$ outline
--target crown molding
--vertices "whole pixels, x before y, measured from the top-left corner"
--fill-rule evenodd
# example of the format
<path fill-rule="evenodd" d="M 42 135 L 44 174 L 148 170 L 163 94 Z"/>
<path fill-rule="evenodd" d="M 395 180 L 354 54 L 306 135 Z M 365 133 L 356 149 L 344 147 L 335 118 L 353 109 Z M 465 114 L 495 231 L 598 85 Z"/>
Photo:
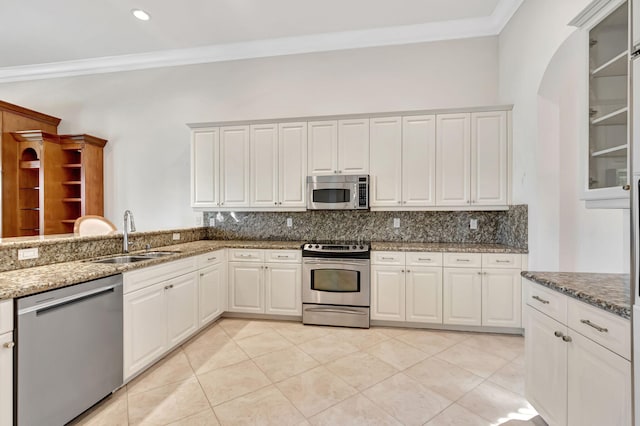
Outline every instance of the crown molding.
<path fill-rule="evenodd" d="M 338 32 L 214 45 L 193 48 L 177 49 L 143 53 L 39 64 L 0 68 L 0 83 L 4 83 L 105 73 L 238 60 L 372 47 L 387 46 L 490 36 L 498 35 L 517 10 L 524 0 L 499 0 L 494 12 L 487 17 L 445 21 L 422 24 L 380 28 L 365 30 Z"/>

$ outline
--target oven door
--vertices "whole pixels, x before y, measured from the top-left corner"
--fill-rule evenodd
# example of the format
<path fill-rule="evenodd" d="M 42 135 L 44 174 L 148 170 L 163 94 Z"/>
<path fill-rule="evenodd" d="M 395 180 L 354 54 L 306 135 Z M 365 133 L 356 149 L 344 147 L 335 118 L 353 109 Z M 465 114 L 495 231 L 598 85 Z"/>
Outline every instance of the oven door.
<path fill-rule="evenodd" d="M 348 259 L 343 260 L 320 258 L 303 258 L 303 284 L 302 299 L 303 303 L 360 306 L 370 307 L 370 259 Z"/>
<path fill-rule="evenodd" d="M 309 182 L 307 185 L 307 208 L 313 210 L 338 210 L 353 209 L 357 208 L 357 200 L 358 192 L 356 191 L 357 185 L 350 183 L 327 183 Z"/>

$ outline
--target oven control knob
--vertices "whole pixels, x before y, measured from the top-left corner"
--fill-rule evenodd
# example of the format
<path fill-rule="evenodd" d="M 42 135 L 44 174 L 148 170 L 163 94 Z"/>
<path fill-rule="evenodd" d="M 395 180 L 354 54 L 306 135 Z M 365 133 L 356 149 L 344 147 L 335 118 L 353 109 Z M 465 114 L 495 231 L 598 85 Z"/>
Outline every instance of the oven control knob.
<path fill-rule="evenodd" d="M 360 249 L 364 249 L 364 246 L 362 245 L 359 246 Z"/>
<path fill-rule="evenodd" d="M 351 247 L 355 250 L 356 248 L 357 250 L 357 246 L 353 245 L 355 246 Z"/>
<path fill-rule="evenodd" d="M 318 245 L 315 246 L 316 250 L 317 249 L 321 247 Z"/>

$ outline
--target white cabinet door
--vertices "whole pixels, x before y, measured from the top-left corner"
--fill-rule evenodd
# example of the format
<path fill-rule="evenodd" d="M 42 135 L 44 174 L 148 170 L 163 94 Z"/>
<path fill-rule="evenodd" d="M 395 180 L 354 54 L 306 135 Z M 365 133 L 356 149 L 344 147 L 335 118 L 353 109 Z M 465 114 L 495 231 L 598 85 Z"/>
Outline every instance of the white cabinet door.
<path fill-rule="evenodd" d="M 349 120 L 340 120 L 338 123 L 338 173 L 347 174 L 369 174 L 369 119 L 351 119 Z"/>
<path fill-rule="evenodd" d="M 567 425 L 567 359 L 568 345 L 560 338 L 568 333 L 565 326 L 533 308 L 526 306 L 527 318 L 525 345 L 525 361 L 526 365 L 525 388 L 525 396 L 546 422 L 550 425 Z M 621 390 L 617 390 L 615 394 L 620 395 Z M 602 424 L 614 424 L 606 422 Z"/>
<path fill-rule="evenodd" d="M 436 119 L 434 115 L 425 115 L 423 116 L 415 116 L 403 117 L 402 130 L 402 194 L 403 206 L 414 207 L 434 206 L 436 202 L 435 196 L 436 188 Z"/>
<path fill-rule="evenodd" d="M 258 207 L 272 207 L 277 206 L 278 198 L 278 128 L 276 124 L 250 125 L 250 163 L 251 167 L 250 176 L 251 181 L 250 188 L 250 200 L 251 206 Z"/>
<path fill-rule="evenodd" d="M 444 268 L 443 285 L 443 324 L 470 325 L 481 326 L 481 297 L 482 289 L 481 270 L 474 268 Z"/>
<path fill-rule="evenodd" d="M 198 276 L 196 272 L 192 272 L 164 282 L 162 283 L 167 291 L 167 316 L 168 348 L 173 347 L 195 332 L 199 328 L 198 307 Z"/>
<path fill-rule="evenodd" d="M 220 201 L 219 196 L 219 128 L 193 130 L 191 137 L 191 203 L 192 207 L 216 207 Z"/>
<path fill-rule="evenodd" d="M 631 366 L 630 362 L 576 332 L 571 332 L 570 336 L 572 340 L 568 345 L 568 426 L 631 425 L 631 398 L 627 397 L 631 395 Z"/>
<path fill-rule="evenodd" d="M 268 263 L 265 266 L 265 313 L 270 314 L 301 316 L 302 312 L 301 289 L 301 264 L 290 264 Z"/>
<path fill-rule="evenodd" d="M 223 303 L 226 297 L 226 291 L 222 288 L 228 286 L 225 277 L 226 264 L 222 263 L 201 270 L 199 274 L 199 322 L 202 327 L 222 314 L 227 309 L 222 307 L 227 303 Z"/>
<path fill-rule="evenodd" d="M 248 262 L 230 262 L 228 267 L 229 289 L 229 311 L 233 312 L 264 313 L 264 299 L 263 270 L 264 266 L 261 264 L 252 264 Z"/>
<path fill-rule="evenodd" d="M 521 327 L 521 307 L 522 303 L 521 294 L 521 279 L 520 270 L 510 269 L 483 269 L 482 282 L 482 326 L 507 327 L 512 327 L 517 328 Z"/>
<path fill-rule="evenodd" d="M 402 130 L 400 117 L 371 118 L 370 125 L 370 168 L 371 172 L 370 179 L 370 207 L 400 207 L 402 199 Z"/>
<path fill-rule="evenodd" d="M 640 7 L 635 1 L 631 3 L 632 5 L 631 9 L 632 13 L 632 53 L 640 48 Z"/>
<path fill-rule="evenodd" d="M 221 190 L 221 207 L 248 207 L 250 204 L 250 147 L 249 126 L 233 126 L 220 128 L 220 165 L 221 174 L 220 178 Z"/>
<path fill-rule="evenodd" d="M 465 206 L 470 204 L 470 165 L 471 155 L 470 150 L 471 146 L 470 129 L 470 114 L 466 113 L 459 114 L 447 114 L 437 115 L 436 148 L 436 204 L 442 206 Z"/>
<path fill-rule="evenodd" d="M 308 175 L 325 175 L 337 173 L 338 167 L 337 161 L 338 153 L 338 142 L 337 121 L 319 121 L 308 123 Z"/>
<path fill-rule="evenodd" d="M 13 425 L 13 351 L 12 347 L 13 339 L 13 333 L 9 332 L 4 334 L 0 335 L 0 425 L 6 426 Z"/>
<path fill-rule="evenodd" d="M 406 279 L 406 321 L 442 324 L 443 319 L 442 310 L 442 300 L 443 276 L 441 267 L 411 267 L 407 270 Z"/>
<path fill-rule="evenodd" d="M 167 319 L 166 292 L 163 282 L 125 295 L 123 299 L 124 369 L 125 380 L 146 366 L 152 361 L 164 353 L 167 348 Z"/>
<path fill-rule="evenodd" d="M 478 205 L 508 205 L 507 193 L 508 187 L 507 111 L 477 112 L 471 114 L 471 203 Z"/>
<path fill-rule="evenodd" d="M 405 273 L 403 267 L 385 266 L 380 266 L 376 265 L 371 268 L 372 273 L 371 286 L 372 295 L 371 298 L 371 319 L 393 321 L 405 321 Z"/>
<path fill-rule="evenodd" d="M 306 207 L 307 143 L 307 122 L 301 122 L 299 123 L 280 123 L 278 132 L 279 142 L 279 200 L 278 202 L 280 207 Z"/>

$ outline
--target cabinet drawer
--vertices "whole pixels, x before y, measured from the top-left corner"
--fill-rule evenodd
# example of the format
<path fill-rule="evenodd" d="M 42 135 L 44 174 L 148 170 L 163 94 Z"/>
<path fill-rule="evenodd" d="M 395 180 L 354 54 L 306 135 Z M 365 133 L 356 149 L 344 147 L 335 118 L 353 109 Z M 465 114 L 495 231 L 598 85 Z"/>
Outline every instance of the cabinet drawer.
<path fill-rule="evenodd" d="M 0 334 L 14 330 L 13 329 L 13 299 L 8 299 L 0 302 Z"/>
<path fill-rule="evenodd" d="M 442 266 L 443 262 L 443 253 L 421 252 L 407 252 L 406 255 L 406 266 Z"/>
<path fill-rule="evenodd" d="M 156 283 L 170 279 L 197 270 L 197 256 L 187 258 L 162 264 L 128 272 L 123 273 L 123 290 L 124 294 L 144 288 Z"/>
<path fill-rule="evenodd" d="M 209 266 L 218 264 L 226 261 L 226 249 L 218 250 L 200 255 L 197 258 L 197 265 L 198 269 L 200 269 Z"/>
<path fill-rule="evenodd" d="M 521 260 L 522 256 L 519 254 L 491 253 L 486 253 L 482 255 L 482 268 L 501 268 L 516 269 L 520 269 L 522 264 Z"/>
<path fill-rule="evenodd" d="M 481 260 L 483 256 L 479 253 L 444 253 L 444 267 L 459 267 L 480 268 L 482 264 Z"/>
<path fill-rule="evenodd" d="M 265 250 L 266 257 L 266 262 L 271 262 L 294 263 L 301 263 L 301 250 Z"/>
<path fill-rule="evenodd" d="M 567 296 L 555 291 L 534 283 L 523 278 L 523 283 L 526 283 L 525 290 L 525 302 L 530 306 L 560 322 L 565 326 L 567 323 Z"/>
<path fill-rule="evenodd" d="M 574 299 L 569 298 L 568 303 L 568 326 L 579 333 L 601 345 L 623 357 L 630 360 L 631 349 L 630 321 L 600 309 Z"/>
<path fill-rule="evenodd" d="M 372 264 L 391 265 L 396 265 L 405 266 L 405 253 L 403 252 L 381 251 L 376 252 L 372 252 L 371 261 Z"/>
<path fill-rule="evenodd" d="M 256 262 L 264 262 L 264 255 L 263 250 L 257 249 L 229 249 L 229 261 Z"/>

